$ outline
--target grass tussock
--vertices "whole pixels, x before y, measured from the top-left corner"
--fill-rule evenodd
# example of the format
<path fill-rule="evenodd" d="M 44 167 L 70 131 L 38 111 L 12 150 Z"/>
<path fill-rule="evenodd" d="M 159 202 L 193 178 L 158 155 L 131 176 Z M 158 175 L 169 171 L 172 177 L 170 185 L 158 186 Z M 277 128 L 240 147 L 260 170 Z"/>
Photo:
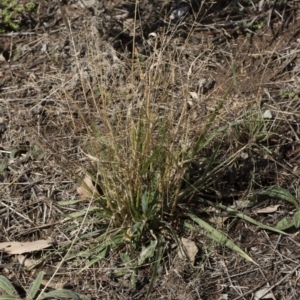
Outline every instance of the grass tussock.
<path fill-rule="evenodd" d="M 247 260 L 252 261 L 250 257 L 213 224 L 203 218 L 197 206 L 205 205 L 225 212 L 232 217 L 240 218 L 261 228 L 283 234 L 281 227 L 275 228 L 263 224 L 241 212 L 218 201 L 220 192 L 215 190 L 215 197 L 206 197 L 209 191 L 214 190 L 224 170 L 234 164 L 241 154 L 258 145 L 267 143 L 273 126 L 259 111 L 245 113 L 240 119 L 224 124 L 218 115 L 231 90 L 235 77 L 229 79 L 221 97 L 215 99 L 215 106 L 208 113 L 202 105 L 204 100 L 201 82 L 205 76 L 213 49 L 206 47 L 195 57 L 190 58 L 182 53 L 183 49 L 172 48 L 170 41 L 156 36 L 152 43 L 154 48 L 151 55 L 145 56 L 137 52 L 133 43 L 133 55 L 122 56 L 111 47 L 95 38 L 87 41 L 87 57 L 84 61 L 77 54 L 76 59 L 77 74 L 59 90 L 62 99 L 66 99 L 72 118 L 70 123 L 77 135 L 83 160 L 67 168 L 77 180 L 80 187 L 78 191 L 80 200 L 59 202 L 63 206 L 76 205 L 76 211 L 66 216 L 64 221 L 73 221 L 80 226 L 72 245 L 79 241 L 88 240 L 88 246 L 76 253 L 69 253 L 68 259 L 78 256 L 87 260 L 86 264 L 87 268 L 98 263 L 115 249 L 120 251 L 120 258 L 124 267 L 120 272 L 132 272 L 132 285 L 136 283 L 135 269 L 150 264 L 153 270 L 149 288 L 150 291 L 166 249 L 166 241 L 174 241 L 184 254 L 184 248 L 180 240 L 180 226 L 194 232 L 201 230 L 208 238 L 233 250 Z M 74 37 L 71 36 L 74 53 L 79 53 Z M 82 228 L 88 228 L 88 233 L 79 235 Z M 229 151 L 224 151 L 225 145 L 231 144 Z"/>
<path fill-rule="evenodd" d="M 147 58 L 135 54 L 131 60 L 131 67 L 122 74 L 124 67 L 114 53 L 104 53 L 98 65 L 104 69 L 94 69 L 94 73 L 100 73 L 95 84 L 89 88 L 94 91 L 91 98 L 86 100 L 89 106 L 88 116 L 96 115 L 101 124 L 87 120 L 85 115 L 81 115 L 83 123 L 88 124 L 87 133 L 82 150 L 91 161 L 86 171 L 97 189 L 89 188 L 93 199 L 93 209 L 87 208 L 95 216 L 102 229 L 102 235 L 96 239 L 104 244 L 88 251 L 91 257 L 96 256 L 90 261 L 89 266 L 104 257 L 97 255 L 101 250 L 104 256 L 108 249 L 125 244 L 132 244 L 137 251 L 145 254 L 147 258 L 150 254 L 144 251 L 148 247 L 153 248 L 153 242 L 156 246 L 163 247 L 157 240 L 171 238 L 179 241 L 173 225 L 178 217 L 178 204 L 183 207 L 178 218 L 186 218 L 190 212 L 188 206 L 181 205 L 189 200 L 195 192 L 200 193 L 214 183 L 214 174 L 221 169 L 221 165 L 216 164 L 219 154 L 219 145 L 214 148 L 210 157 L 205 158 L 206 168 L 199 178 L 191 184 L 190 164 L 199 158 L 202 149 L 206 147 L 216 138 L 222 136 L 228 126 L 216 126 L 216 117 L 229 90 L 224 95 L 213 112 L 206 116 L 199 116 L 198 105 L 191 104 L 191 94 L 188 88 L 192 83 L 177 82 L 187 76 L 191 81 L 196 79 L 191 76 L 192 67 L 184 69 L 178 62 L 182 58 L 176 53 L 164 52 L 166 45 Z M 193 68 L 199 72 L 205 72 L 205 55 L 200 55 L 193 62 Z M 105 69 L 108 64 L 107 58 L 112 58 L 113 64 Z M 111 69 L 119 69 L 120 74 L 110 73 Z M 219 232 L 217 240 L 221 241 L 224 236 Z M 85 80 L 82 84 L 83 92 L 87 84 Z M 201 92 L 195 98 L 200 102 Z M 110 87 L 106 81 L 112 82 Z M 151 255 L 155 254 L 152 248 Z M 205 224 L 206 231 L 209 226 Z"/>

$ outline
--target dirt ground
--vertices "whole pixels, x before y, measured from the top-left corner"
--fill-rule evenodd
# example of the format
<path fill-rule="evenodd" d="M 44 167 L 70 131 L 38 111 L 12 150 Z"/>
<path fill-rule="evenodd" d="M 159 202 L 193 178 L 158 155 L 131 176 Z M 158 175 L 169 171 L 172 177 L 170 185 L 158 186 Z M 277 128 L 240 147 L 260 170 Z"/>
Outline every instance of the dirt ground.
<path fill-rule="evenodd" d="M 236 161 L 237 167 L 223 176 L 228 181 L 231 175 L 229 187 L 222 189 L 224 203 L 232 203 L 247 191 L 249 179 L 256 183 L 254 189 L 277 184 L 295 194 L 299 184 L 300 141 L 299 137 L 300 105 L 299 96 L 300 74 L 300 4 L 296 1 L 254 1 L 250 4 L 246 1 L 197 1 L 185 2 L 165 0 L 140 0 L 137 26 L 133 37 L 135 9 L 135 1 L 46 1 L 40 0 L 37 13 L 19 16 L 21 31 L 0 34 L 0 48 L 2 55 L 0 78 L 0 160 L 6 163 L 0 173 L 0 241 L 30 241 L 50 238 L 59 244 L 69 246 L 77 228 L 61 223 L 61 215 L 70 212 L 57 205 L 57 201 L 77 199 L 76 185 L 70 176 L 71 168 L 78 162 L 85 163 L 86 157 L 79 146 L 85 137 L 85 129 L 78 116 L 78 110 L 98 123 L 97 114 L 89 115 L 88 105 L 92 100 L 93 78 L 100 77 L 108 91 L 112 78 L 124 87 L 130 70 L 132 51 L 144 57 L 150 56 L 154 50 L 153 36 L 166 40 L 167 53 L 178 53 L 180 86 L 170 88 L 170 93 L 177 94 L 179 89 L 201 92 L 201 102 L 195 110 L 195 124 L 215 107 L 234 78 L 233 89 L 219 114 L 223 123 L 240 118 L 247 108 L 271 111 L 274 119 L 274 133 L 267 143 L 273 153 L 266 155 L 257 148 L 250 152 L 248 161 L 241 158 Z M 248 262 L 226 248 L 213 244 L 200 233 L 192 236 L 200 250 L 194 267 L 181 260 L 170 244 L 165 265 L 159 272 L 151 295 L 151 299 L 201 299 L 205 300 L 238 299 L 299 299 L 300 289 L 299 252 L 300 238 L 297 229 L 284 236 L 260 230 L 240 220 L 233 220 L 226 224 L 230 238 L 251 255 L 256 264 Z M 87 269 L 83 260 L 69 259 L 60 264 L 61 258 L 54 250 L 46 250 L 32 257 L 49 256 L 37 269 L 29 270 L 20 264 L 16 257 L 1 253 L 0 272 L 21 289 L 27 289 L 41 269 L 49 279 L 56 271 L 55 282 L 64 283 L 66 287 L 95 299 L 143 299 L 147 293 L 150 271 L 146 268 L 139 270 L 137 287 L 132 289 L 127 276 L 117 276 L 112 272 L 118 261 L 116 254 Z M 294 207 L 286 203 L 269 199 L 260 203 L 261 207 L 281 204 L 275 212 L 256 215 L 252 208 L 245 211 L 261 222 L 273 225 L 282 217 L 293 215 Z M 107 54 L 107 65 L 96 72 L 92 66 L 99 51 Z M 201 63 L 193 72 L 193 78 L 182 78 L 199 55 Z M 122 106 L 117 98 L 112 109 Z M 187 13 L 182 19 L 175 17 L 182 12 Z M 83 78 L 87 86 L 80 86 Z M 229 192 L 234 186 L 235 196 Z M 78 67 L 83 71 L 79 76 Z M 79 247 L 88 247 L 83 243 Z"/>

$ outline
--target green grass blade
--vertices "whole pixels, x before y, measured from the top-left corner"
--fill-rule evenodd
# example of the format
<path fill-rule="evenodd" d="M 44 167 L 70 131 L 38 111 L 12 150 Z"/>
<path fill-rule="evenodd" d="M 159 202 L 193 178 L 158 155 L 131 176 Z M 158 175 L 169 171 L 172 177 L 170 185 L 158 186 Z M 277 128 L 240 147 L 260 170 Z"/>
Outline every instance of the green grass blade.
<path fill-rule="evenodd" d="M 0 175 L 2 174 L 7 167 L 8 165 L 8 159 L 6 156 L 2 161 L 1 159 L 0 166 Z"/>
<path fill-rule="evenodd" d="M 121 259 L 123 263 L 126 267 L 129 266 L 132 261 L 129 256 L 125 253 L 120 253 L 120 259 Z"/>
<path fill-rule="evenodd" d="M 146 215 L 148 211 L 148 195 L 147 191 L 145 191 L 142 196 L 141 199 L 141 203 L 143 214 L 145 214 Z"/>
<path fill-rule="evenodd" d="M 35 299 L 35 297 L 40 288 L 43 277 L 45 273 L 46 272 L 42 272 L 44 271 L 40 272 L 32 284 L 32 286 L 31 286 L 27 296 L 26 299 L 31 300 L 31 299 Z"/>
<path fill-rule="evenodd" d="M 253 262 L 252 258 L 249 256 L 232 241 L 225 235 L 201 219 L 192 214 L 188 214 L 188 216 L 202 228 L 206 230 L 207 236 L 219 243 L 226 246 L 231 249 L 237 253 L 242 257 L 247 260 Z"/>
<path fill-rule="evenodd" d="M 202 138 L 201 142 L 199 137 L 198 145 L 196 149 L 197 149 L 197 151 L 193 150 L 194 155 L 200 151 L 208 145 L 209 145 L 211 141 L 215 139 L 219 134 L 226 131 L 229 127 L 228 125 L 220 127 L 218 130 L 217 130 L 209 135 L 205 137 L 205 139 Z"/>
<path fill-rule="evenodd" d="M 213 151 L 213 155 L 210 158 L 207 166 L 205 170 L 203 175 L 203 179 L 205 179 L 205 181 L 209 181 L 210 177 L 213 177 L 210 175 L 209 177 L 208 174 L 212 171 L 213 165 L 216 161 L 217 154 L 219 153 L 219 148 L 220 150 L 221 143 L 218 143 L 218 144 L 214 152 Z M 196 187 L 197 189 L 197 186 Z"/>
<path fill-rule="evenodd" d="M 123 234 L 118 234 L 109 239 L 107 236 L 107 240 L 95 248 L 93 249 L 84 251 L 84 255 L 87 257 L 92 256 L 96 256 L 96 257 L 88 262 L 87 265 L 89 267 L 92 265 L 105 257 L 110 249 L 114 249 L 118 246 L 123 242 Z"/>
<path fill-rule="evenodd" d="M 235 216 L 244 220 L 248 222 L 257 226 L 262 229 L 271 231 L 281 234 L 286 235 L 288 234 L 284 232 L 275 228 L 268 226 L 257 221 L 243 213 L 239 212 L 235 210 L 225 206 L 221 204 L 215 204 L 216 207 L 220 208 L 225 211 L 226 211 L 231 215 Z"/>
<path fill-rule="evenodd" d="M 83 210 L 76 212 L 70 214 L 66 216 L 63 220 L 63 222 L 65 222 L 71 220 L 75 220 L 80 217 L 92 212 L 95 211 L 99 210 L 99 208 L 97 207 L 89 207 L 88 212 L 86 211 L 88 210 Z"/>
<path fill-rule="evenodd" d="M 208 175 L 204 176 L 202 176 L 191 185 L 190 185 L 183 191 L 181 195 L 180 194 L 177 201 L 180 203 L 185 201 L 185 199 L 189 199 L 189 198 L 191 195 L 196 193 L 196 194 L 206 189 L 215 182 L 212 179 L 215 173 L 215 170 L 211 170 L 213 171 Z"/>
<path fill-rule="evenodd" d="M 143 176 L 149 169 L 149 167 L 154 160 L 159 156 L 161 155 L 164 149 L 163 147 L 160 147 L 154 151 L 150 157 L 144 164 L 142 168 L 141 173 Z"/>
<path fill-rule="evenodd" d="M 40 300 L 57 297 L 67 298 L 75 300 L 89 300 L 91 299 L 85 296 L 81 295 L 80 295 L 69 290 L 62 289 L 60 290 L 55 290 L 47 293 L 38 298 L 38 300 Z"/>
<path fill-rule="evenodd" d="M 159 267 L 161 263 L 163 252 L 163 240 L 161 236 L 158 236 L 157 241 L 156 249 L 155 258 L 153 265 L 153 269 L 152 274 L 149 285 L 146 297 L 146 300 L 148 299 L 152 290 L 154 282 L 155 279 L 159 269 Z"/>
<path fill-rule="evenodd" d="M 156 243 L 153 239 L 150 243 L 150 245 L 144 249 L 142 251 L 138 260 L 138 266 L 141 266 L 146 260 L 146 259 L 154 257 L 155 250 L 156 244 Z"/>
<path fill-rule="evenodd" d="M 294 219 L 282 218 L 284 219 L 282 219 L 276 224 L 275 228 L 282 231 L 285 230 L 286 230 L 294 226 L 295 226 L 294 221 Z"/>
<path fill-rule="evenodd" d="M 82 203 L 84 201 L 80 199 L 81 200 L 68 200 L 58 201 L 57 204 L 61 206 L 66 206 L 73 205 L 78 203 Z"/>
<path fill-rule="evenodd" d="M 1 275 L 0 276 L 0 289 L 6 292 L 7 296 L 12 296 L 16 297 L 18 294 L 16 290 L 9 280 L 5 277 Z"/>
<path fill-rule="evenodd" d="M 108 251 L 106 250 L 108 249 L 105 249 L 103 250 L 97 254 L 97 257 L 91 260 L 87 263 L 87 267 L 89 267 L 101 260 L 106 257 Z"/>
<path fill-rule="evenodd" d="M 284 200 L 294 205 L 295 205 L 295 207 L 299 208 L 299 204 L 298 202 L 293 195 L 290 194 L 287 190 L 277 186 L 273 186 L 263 191 L 258 193 L 258 195 L 265 196 L 265 195 L 279 199 Z"/>
<path fill-rule="evenodd" d="M 297 211 L 294 215 L 293 217 L 294 225 L 296 228 L 300 228 L 300 211 Z"/>
<path fill-rule="evenodd" d="M 14 296 L 10 295 L 2 295 L 4 296 L 0 296 L 0 300 L 17 300 L 22 298 L 17 298 L 17 297 L 15 294 Z"/>
<path fill-rule="evenodd" d="M 207 144 L 206 141 L 206 137 L 207 133 L 213 124 L 214 121 L 219 112 L 222 107 L 224 102 L 231 90 L 233 85 L 233 82 L 232 82 L 226 91 L 222 99 L 219 103 L 214 112 L 205 126 L 205 127 L 195 145 L 193 148 L 192 157 L 193 157 Z"/>
<path fill-rule="evenodd" d="M 246 215 L 247 214 L 242 213 L 224 205 L 217 203 L 204 199 L 199 198 L 198 201 L 209 204 L 210 205 L 213 207 L 218 208 L 224 211 L 226 211 L 231 215 L 242 219 L 252 224 L 257 226 L 262 229 L 274 232 L 280 234 L 284 235 L 288 235 L 288 234 L 278 229 L 276 225 L 276 227 L 271 227 L 261 223 Z"/>

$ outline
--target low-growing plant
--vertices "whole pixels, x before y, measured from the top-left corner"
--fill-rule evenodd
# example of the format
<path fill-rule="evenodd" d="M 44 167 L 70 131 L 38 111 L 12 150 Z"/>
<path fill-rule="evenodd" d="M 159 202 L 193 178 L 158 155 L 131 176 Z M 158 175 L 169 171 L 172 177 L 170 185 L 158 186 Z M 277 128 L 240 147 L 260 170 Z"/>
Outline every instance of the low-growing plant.
<path fill-rule="evenodd" d="M 18 20 L 22 14 L 23 12 L 32 13 L 36 8 L 36 3 L 31 1 L 24 4 L 25 3 L 18 3 L 21 1 L 13 0 L 1 0 L 0 3 L 0 33 L 3 33 L 7 31 L 12 30 L 16 31 L 20 29 L 20 26 Z"/>
<path fill-rule="evenodd" d="M 55 297 L 71 299 L 77 300 L 80 299 L 85 300 L 89 300 L 89 298 L 83 295 L 80 295 L 70 290 L 65 289 L 61 289 L 39 294 L 39 292 L 41 289 L 44 272 L 40 272 L 34 281 L 29 289 L 26 293 L 25 300 L 31 300 L 35 299 L 37 300 L 48 299 L 52 299 Z M 0 298 L 2 300 L 20 300 L 25 298 L 21 297 L 11 282 L 4 276 L 0 274 L 0 293 L 1 291 Z"/>
<path fill-rule="evenodd" d="M 298 94 L 297 92 L 293 91 L 284 90 L 280 90 L 281 97 L 285 99 L 294 99 Z"/>
<path fill-rule="evenodd" d="M 275 228 L 283 231 L 286 230 L 290 229 L 294 227 L 296 229 L 300 228 L 300 187 L 296 188 L 296 195 L 294 196 L 287 190 L 282 188 L 278 186 L 272 186 L 255 193 L 254 197 L 266 197 L 274 199 L 281 200 L 285 201 L 295 206 L 295 211 L 292 217 L 285 217 L 278 222 L 275 227 Z"/>

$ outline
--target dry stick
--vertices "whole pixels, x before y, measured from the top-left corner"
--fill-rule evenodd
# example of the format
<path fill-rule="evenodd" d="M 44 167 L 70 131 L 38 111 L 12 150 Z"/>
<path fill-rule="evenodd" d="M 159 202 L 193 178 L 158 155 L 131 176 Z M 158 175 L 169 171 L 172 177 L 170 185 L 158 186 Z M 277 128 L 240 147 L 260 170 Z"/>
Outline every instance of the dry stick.
<path fill-rule="evenodd" d="M 35 35 L 38 33 L 34 32 L 14 32 L 10 33 L 6 33 L 0 34 L 0 37 L 11 37 L 22 36 L 31 35 Z"/>
<path fill-rule="evenodd" d="M 134 32 L 133 36 L 132 53 L 132 66 L 133 64 L 135 53 L 135 43 L 136 37 L 137 21 L 137 12 L 138 14 L 137 10 L 139 9 L 139 0 L 136 0 L 135 3 L 134 21 L 133 26 L 134 24 L 133 34 Z M 133 71 L 133 68 L 132 69 Z"/>
<path fill-rule="evenodd" d="M 62 17 L 67 30 L 70 31 L 70 28 L 72 27 L 70 27 L 66 17 L 66 15 L 65 11 L 60 2 L 60 0 L 57 0 L 59 7 L 61 11 Z"/>

